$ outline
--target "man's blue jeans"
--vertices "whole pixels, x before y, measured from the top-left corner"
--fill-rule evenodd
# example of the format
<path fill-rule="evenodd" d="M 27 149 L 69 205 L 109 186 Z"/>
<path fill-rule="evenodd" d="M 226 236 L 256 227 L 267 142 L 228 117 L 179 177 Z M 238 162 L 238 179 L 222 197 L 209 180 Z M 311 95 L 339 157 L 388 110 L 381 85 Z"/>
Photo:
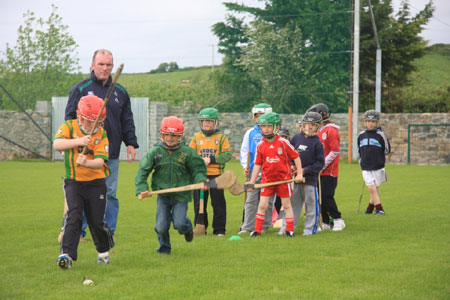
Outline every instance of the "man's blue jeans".
<path fill-rule="evenodd" d="M 113 235 L 116 229 L 119 209 L 119 201 L 117 197 L 116 197 L 118 181 L 119 171 L 119 158 L 115 159 L 111 159 L 106 163 L 110 169 L 110 175 L 106 177 L 107 193 L 107 205 L 105 215 L 105 220 Z"/>
<path fill-rule="evenodd" d="M 174 229 L 177 229 L 180 234 L 185 234 L 190 232 L 193 230 L 191 220 L 187 216 L 187 210 L 188 206 L 187 203 L 181 202 L 158 194 L 157 205 L 156 224 L 154 229 L 157 234 L 160 245 L 157 251 L 158 253 L 167 254 L 171 253 L 171 248 L 169 231 L 171 222 L 173 222 Z"/>

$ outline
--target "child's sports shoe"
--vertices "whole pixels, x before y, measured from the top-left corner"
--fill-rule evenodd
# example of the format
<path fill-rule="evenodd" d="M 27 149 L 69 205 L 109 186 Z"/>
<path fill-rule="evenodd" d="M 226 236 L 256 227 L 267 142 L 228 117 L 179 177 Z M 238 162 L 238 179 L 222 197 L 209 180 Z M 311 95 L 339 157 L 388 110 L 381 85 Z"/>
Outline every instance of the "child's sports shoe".
<path fill-rule="evenodd" d="M 294 232 L 292 231 L 286 231 L 285 234 L 286 237 L 290 237 L 290 238 L 294 237 Z"/>
<path fill-rule="evenodd" d="M 377 210 L 375 214 L 376 215 L 385 215 L 385 212 L 382 210 Z"/>
<path fill-rule="evenodd" d="M 341 231 L 345 228 L 345 224 L 344 220 L 340 219 L 335 219 L 334 221 L 334 225 L 332 230 L 335 231 Z"/>
<path fill-rule="evenodd" d="M 59 256 L 58 255 L 57 262 L 57 266 L 61 268 L 62 269 L 67 269 L 71 268 L 72 264 L 72 260 L 70 256 L 67 254 L 63 254 Z"/>
<path fill-rule="evenodd" d="M 103 252 L 105 253 L 98 253 L 97 259 L 97 263 L 100 264 L 109 264 L 109 253 L 107 252 Z"/>
<path fill-rule="evenodd" d="M 190 242 L 192 241 L 194 236 L 193 231 L 191 231 L 189 232 L 184 235 L 185 237 L 186 242 Z"/>
<path fill-rule="evenodd" d="M 323 231 L 330 230 L 331 230 L 331 226 L 329 224 L 323 223 L 322 224 L 321 230 Z"/>
<path fill-rule="evenodd" d="M 252 232 L 251 232 L 250 236 L 252 237 L 256 237 L 261 235 L 261 233 L 254 231 Z"/>
<path fill-rule="evenodd" d="M 366 210 L 365 213 L 365 215 L 371 215 L 373 211 Z"/>

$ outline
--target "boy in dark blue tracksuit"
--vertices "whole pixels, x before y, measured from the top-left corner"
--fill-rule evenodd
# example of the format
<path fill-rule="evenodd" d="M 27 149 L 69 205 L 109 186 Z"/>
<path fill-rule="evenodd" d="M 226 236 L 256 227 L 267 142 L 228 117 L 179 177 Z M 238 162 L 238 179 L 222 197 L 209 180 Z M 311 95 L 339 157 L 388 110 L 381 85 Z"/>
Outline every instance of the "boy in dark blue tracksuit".
<path fill-rule="evenodd" d="M 297 170 L 297 172 L 302 172 L 305 179 L 305 183 L 294 183 L 294 191 L 291 199 L 291 203 L 294 214 L 294 231 L 297 226 L 301 213 L 303 203 L 305 203 L 305 211 L 306 215 L 303 235 L 311 235 L 316 234 L 318 228 L 319 212 L 319 208 L 317 186 L 318 175 L 325 163 L 325 159 L 323 146 L 317 134 L 319 128 L 322 121 L 321 115 L 315 112 L 306 112 L 300 123 L 301 132 L 295 135 L 291 138 L 290 142 L 299 153 L 302 165 L 302 170 Z M 283 225 L 280 232 L 284 232 L 286 224 L 283 219 Z"/>
<path fill-rule="evenodd" d="M 385 155 L 390 153 L 390 145 L 389 140 L 378 125 L 380 117 L 380 113 L 374 110 L 369 110 L 364 114 L 364 118 L 366 130 L 361 132 L 358 137 L 358 148 L 360 159 L 360 164 L 364 181 L 367 186 L 370 193 L 370 201 L 365 213 L 370 215 L 376 207 L 376 211 L 375 215 L 384 215 L 385 213 L 380 201 L 378 193 L 378 188 L 381 183 L 387 181 L 387 178 L 385 170 Z"/>

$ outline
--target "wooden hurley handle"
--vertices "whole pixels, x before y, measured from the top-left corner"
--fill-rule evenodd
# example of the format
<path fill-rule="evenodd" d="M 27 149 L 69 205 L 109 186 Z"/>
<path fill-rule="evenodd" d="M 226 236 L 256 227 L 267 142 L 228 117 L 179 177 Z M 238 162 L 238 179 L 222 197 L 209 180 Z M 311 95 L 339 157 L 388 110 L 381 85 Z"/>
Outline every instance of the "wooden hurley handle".
<path fill-rule="evenodd" d="M 200 189 L 204 187 L 204 183 L 202 182 L 198 183 L 179 187 L 171 188 L 160 190 L 152 191 L 150 192 L 148 197 L 150 197 L 152 195 L 170 193 L 187 191 L 196 190 Z M 138 197 L 140 200 L 146 197 L 144 195 L 144 197 L 139 194 Z"/>
<path fill-rule="evenodd" d="M 272 182 L 261 184 L 254 184 L 254 186 L 253 188 L 257 189 L 270 186 L 278 185 L 286 183 L 295 182 L 297 182 L 293 179 L 289 179 L 291 180 L 280 181 Z M 303 176 L 303 180 L 299 182 L 305 182 L 305 178 Z"/>

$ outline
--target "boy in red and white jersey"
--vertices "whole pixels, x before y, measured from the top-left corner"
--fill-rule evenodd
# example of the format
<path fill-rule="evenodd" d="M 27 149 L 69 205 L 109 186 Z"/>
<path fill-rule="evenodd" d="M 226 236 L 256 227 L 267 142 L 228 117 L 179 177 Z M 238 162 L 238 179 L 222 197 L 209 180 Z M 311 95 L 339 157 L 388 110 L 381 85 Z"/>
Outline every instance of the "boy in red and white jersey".
<path fill-rule="evenodd" d="M 248 184 L 255 184 L 257 179 L 258 174 L 261 169 L 261 184 L 265 183 L 288 180 L 292 178 L 291 164 L 291 160 L 293 160 L 297 169 L 301 170 L 302 167 L 298 152 L 292 146 L 289 141 L 276 134 L 281 124 L 280 118 L 278 114 L 273 112 L 268 112 L 258 118 L 258 124 L 264 137 L 261 142 L 257 145 L 257 150 L 255 162 L 251 178 Z M 262 188 L 260 194 L 260 200 L 256 216 L 255 229 L 251 234 L 252 237 L 259 236 L 261 232 L 269 199 L 271 196 L 278 195 L 281 199 L 282 205 L 285 211 L 286 219 L 286 236 L 290 237 L 294 237 L 294 228 L 293 213 L 290 201 L 292 194 L 292 188 L 288 182 L 283 184 Z M 303 175 L 299 171 L 295 177 L 295 181 L 302 181 Z"/>

